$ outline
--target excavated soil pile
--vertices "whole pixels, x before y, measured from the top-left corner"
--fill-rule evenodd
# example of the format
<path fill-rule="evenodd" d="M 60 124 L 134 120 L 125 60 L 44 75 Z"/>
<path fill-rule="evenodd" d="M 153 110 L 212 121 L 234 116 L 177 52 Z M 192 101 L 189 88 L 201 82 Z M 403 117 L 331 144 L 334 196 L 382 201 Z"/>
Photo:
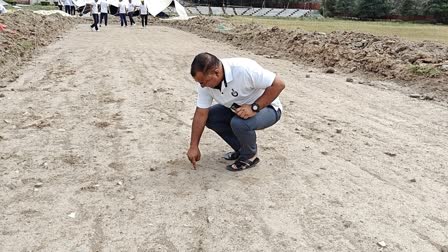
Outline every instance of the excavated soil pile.
<path fill-rule="evenodd" d="M 448 47 L 430 42 L 412 42 L 401 40 L 397 38 L 383 37 L 368 34 L 351 32 L 333 32 L 329 34 L 299 30 L 290 31 L 274 27 L 269 29 L 255 24 L 241 25 L 235 25 L 221 18 L 205 17 L 200 17 L 184 21 L 177 21 L 169 23 L 177 28 L 193 32 L 208 38 L 228 41 L 232 44 L 246 50 L 250 50 L 257 54 L 265 55 L 269 57 L 282 58 L 298 62 L 307 63 L 323 67 L 329 67 L 339 69 L 346 72 L 354 72 L 369 73 L 387 79 L 399 80 L 400 84 L 411 87 L 419 92 L 446 100 L 448 96 Z"/>
<path fill-rule="evenodd" d="M 47 16 L 36 14 L 30 11 L 19 11 L 0 15 L 0 24 L 7 25 L 6 29 L 0 30 L 0 78 L 7 76 L 14 76 L 14 72 L 20 64 L 31 56 L 34 49 L 47 45 L 56 39 L 62 33 L 72 28 L 77 22 L 75 19 L 57 14 Z"/>

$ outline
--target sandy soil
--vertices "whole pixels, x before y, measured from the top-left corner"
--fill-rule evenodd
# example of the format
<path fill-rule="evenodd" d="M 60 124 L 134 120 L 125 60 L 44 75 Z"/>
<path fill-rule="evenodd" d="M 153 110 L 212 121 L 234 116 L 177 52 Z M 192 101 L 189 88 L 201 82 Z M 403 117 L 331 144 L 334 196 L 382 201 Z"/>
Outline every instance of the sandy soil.
<path fill-rule="evenodd" d="M 416 251 L 440 251 L 448 242 L 448 110 L 445 104 L 410 98 L 403 89 L 393 83 L 373 81 L 370 86 L 347 82 L 344 74 L 323 74 L 321 70 L 284 60 L 264 57 L 169 27 L 153 26 L 148 29 L 109 27 L 97 33 L 90 31 L 87 25 L 79 25 L 58 41 L 43 49 L 25 66 L 17 70 L 18 78 L 12 82 L 0 80 L 0 173 L 0 251 Z M 189 66 L 194 55 L 206 50 L 221 57 L 241 56 L 253 58 L 265 67 L 276 72 L 286 81 L 287 87 L 280 97 L 286 109 L 278 125 L 258 133 L 261 163 L 255 168 L 239 173 L 225 171 L 226 162 L 219 157 L 228 150 L 223 141 L 209 131 L 204 132 L 201 148 L 203 156 L 198 170 L 192 170 L 185 154 L 189 143 L 190 126 L 195 104 L 195 85 L 189 74 Z"/>

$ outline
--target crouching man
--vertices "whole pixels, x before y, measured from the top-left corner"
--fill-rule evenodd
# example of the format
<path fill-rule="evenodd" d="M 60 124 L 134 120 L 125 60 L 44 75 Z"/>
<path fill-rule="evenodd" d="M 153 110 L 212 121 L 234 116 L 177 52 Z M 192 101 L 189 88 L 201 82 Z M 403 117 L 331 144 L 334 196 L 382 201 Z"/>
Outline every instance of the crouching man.
<path fill-rule="evenodd" d="M 205 126 L 216 132 L 233 150 L 223 156 L 227 160 L 234 160 L 233 164 L 227 166 L 226 169 L 232 171 L 240 171 L 255 166 L 260 160 L 257 156 L 257 142 L 255 130 L 265 129 L 273 125 L 281 118 L 282 106 L 278 97 L 285 87 L 284 82 L 274 73 L 263 68 L 253 60 L 244 58 L 236 58 L 220 59 L 209 53 L 201 53 L 194 58 L 191 67 L 191 75 L 200 85 L 198 92 L 197 105 L 192 124 L 190 147 L 187 153 L 188 158 L 196 170 L 196 162 L 202 157 L 199 148 L 199 143 Z M 213 99 L 217 104 L 212 106 Z"/>

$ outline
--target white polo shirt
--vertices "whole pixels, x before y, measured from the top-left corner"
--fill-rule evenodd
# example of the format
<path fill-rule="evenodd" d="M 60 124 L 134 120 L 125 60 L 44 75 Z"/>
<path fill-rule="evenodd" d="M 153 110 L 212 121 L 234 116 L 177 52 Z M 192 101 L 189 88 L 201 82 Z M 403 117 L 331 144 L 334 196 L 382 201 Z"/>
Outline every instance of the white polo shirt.
<path fill-rule="evenodd" d="M 237 103 L 238 105 L 247 104 L 252 104 L 264 93 L 265 89 L 271 86 L 276 76 L 276 74 L 263 68 L 256 62 L 250 59 L 244 58 L 230 58 L 228 59 L 221 59 L 224 69 L 225 80 L 221 84 L 221 90 L 206 87 L 202 88 L 199 84 L 198 88 L 197 107 L 202 108 L 209 108 L 212 104 L 214 100 L 220 104 L 230 108 L 233 103 Z M 270 104 L 277 110 L 283 108 L 278 97 Z"/>
<path fill-rule="evenodd" d="M 126 4 L 122 2 L 119 2 L 118 6 L 119 10 L 120 15 L 121 14 L 125 14 L 126 12 Z"/>
<path fill-rule="evenodd" d="M 97 2 L 94 2 L 92 5 L 91 13 L 94 14 L 98 14 L 98 6 Z"/>
<path fill-rule="evenodd" d="M 134 8 L 135 8 L 133 4 L 131 3 L 129 3 L 128 6 L 128 12 L 134 12 Z"/>
<path fill-rule="evenodd" d="M 140 8 L 140 15 L 148 15 L 148 8 L 146 4 L 146 1 L 145 4 L 141 5 Z"/>
<path fill-rule="evenodd" d="M 108 13 L 108 5 L 107 0 L 102 0 L 100 4 L 101 13 Z"/>

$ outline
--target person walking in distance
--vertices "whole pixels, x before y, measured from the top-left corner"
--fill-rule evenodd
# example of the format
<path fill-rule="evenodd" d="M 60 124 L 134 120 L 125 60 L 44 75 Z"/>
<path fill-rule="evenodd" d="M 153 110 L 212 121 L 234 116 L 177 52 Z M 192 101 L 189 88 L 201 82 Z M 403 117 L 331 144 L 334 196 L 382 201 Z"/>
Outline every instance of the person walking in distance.
<path fill-rule="evenodd" d="M 280 119 L 282 112 L 282 105 L 278 97 L 285 86 L 284 82 L 274 73 L 261 67 L 257 62 L 246 58 L 236 58 L 220 59 L 209 53 L 201 53 L 196 56 L 192 62 L 190 72 L 195 81 L 199 83 L 196 109 L 193 119 L 190 144 L 187 155 L 194 168 L 201 157 L 201 153 L 199 149 L 199 144 L 204 128 L 208 127 L 217 133 L 234 151 L 224 154 L 224 159 L 236 161 L 232 164 L 225 168 L 230 171 L 239 171 L 253 167 L 260 161 L 258 157 L 256 135 L 255 131 L 267 128 L 273 125 Z M 212 106 L 213 100 L 218 104 Z"/>
<path fill-rule="evenodd" d="M 99 19 L 98 8 L 98 0 L 95 0 L 93 4 L 91 6 L 91 14 L 93 18 L 93 24 L 90 26 L 93 32 L 93 29 L 95 29 L 95 31 L 98 31 L 98 23 Z"/>
<path fill-rule="evenodd" d="M 71 14 L 71 0 L 64 0 L 64 7 L 65 13 L 72 15 Z"/>
<path fill-rule="evenodd" d="M 101 0 L 100 7 L 100 19 L 99 26 L 101 27 L 103 19 L 104 19 L 104 25 L 107 26 L 108 16 L 108 4 L 107 0 Z"/>
<path fill-rule="evenodd" d="M 133 18 L 135 6 L 134 5 L 132 2 L 132 0 L 129 0 L 128 8 L 127 12 L 128 10 L 129 21 L 130 19 L 130 24 L 132 27 L 135 23 L 135 22 Z"/>
<path fill-rule="evenodd" d="M 140 13 L 142 25 L 143 29 L 144 28 L 147 26 L 148 22 L 148 7 L 145 3 L 144 0 L 142 0 L 140 8 Z"/>
<path fill-rule="evenodd" d="M 122 1 L 124 0 L 119 0 L 118 8 L 120 19 L 121 26 L 122 28 L 124 24 L 125 27 L 127 27 L 126 12 L 126 4 Z"/>
<path fill-rule="evenodd" d="M 69 14 L 74 15 L 76 14 L 76 8 L 74 3 L 73 0 L 70 0 L 70 11 L 71 13 Z"/>

